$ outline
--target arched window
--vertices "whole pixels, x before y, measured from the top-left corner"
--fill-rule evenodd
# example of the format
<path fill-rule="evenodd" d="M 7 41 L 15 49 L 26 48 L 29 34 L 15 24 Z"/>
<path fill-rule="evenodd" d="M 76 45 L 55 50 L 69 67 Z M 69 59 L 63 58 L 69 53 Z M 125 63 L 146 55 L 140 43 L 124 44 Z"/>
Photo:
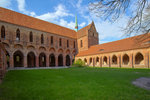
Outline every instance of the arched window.
<path fill-rule="evenodd" d="M 42 33 L 41 35 L 41 44 L 45 43 L 44 42 L 44 37 Z"/>
<path fill-rule="evenodd" d="M 61 37 L 59 40 L 59 46 L 63 45 L 62 44 L 61 41 Z"/>
<path fill-rule="evenodd" d="M 16 40 L 19 41 L 20 41 L 20 31 L 21 30 L 17 29 L 16 34 Z"/>
<path fill-rule="evenodd" d="M 3 25 L 1 28 L 1 38 L 5 38 L 5 27 Z"/>
<path fill-rule="evenodd" d="M 81 39 L 80 43 L 80 47 L 83 47 L 83 44 Z"/>
<path fill-rule="evenodd" d="M 107 65 L 107 57 L 105 55 L 103 59 L 103 64 L 106 65 Z"/>
<path fill-rule="evenodd" d="M 67 40 L 67 47 L 69 47 L 69 40 Z"/>
<path fill-rule="evenodd" d="M 51 46 L 53 43 L 53 36 L 51 36 Z"/>
<path fill-rule="evenodd" d="M 30 42 L 33 42 L 33 35 L 31 31 L 30 34 L 29 38 Z"/>
<path fill-rule="evenodd" d="M 75 47 L 75 40 L 74 42 L 74 49 Z"/>

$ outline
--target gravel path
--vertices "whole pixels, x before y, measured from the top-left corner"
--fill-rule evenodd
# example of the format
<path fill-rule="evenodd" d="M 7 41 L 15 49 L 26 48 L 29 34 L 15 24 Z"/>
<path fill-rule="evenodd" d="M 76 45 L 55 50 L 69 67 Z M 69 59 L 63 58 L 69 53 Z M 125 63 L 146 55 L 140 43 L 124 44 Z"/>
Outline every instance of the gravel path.
<path fill-rule="evenodd" d="M 70 68 L 70 66 L 63 66 L 61 67 L 37 67 L 31 68 L 19 67 L 10 68 L 7 70 L 27 70 L 40 69 L 57 69 Z"/>
<path fill-rule="evenodd" d="M 142 77 L 139 78 L 132 82 L 132 84 L 136 85 L 137 86 L 145 89 L 150 90 L 150 78 Z"/>

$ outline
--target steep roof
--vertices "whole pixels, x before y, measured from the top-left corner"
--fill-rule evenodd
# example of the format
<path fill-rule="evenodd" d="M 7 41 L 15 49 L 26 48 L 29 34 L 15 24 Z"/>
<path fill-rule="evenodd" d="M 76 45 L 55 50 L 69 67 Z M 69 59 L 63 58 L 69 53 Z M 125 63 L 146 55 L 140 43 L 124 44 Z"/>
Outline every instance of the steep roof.
<path fill-rule="evenodd" d="M 0 21 L 8 22 L 9 23 L 18 25 L 34 29 L 50 33 L 58 34 L 59 35 L 66 36 L 71 38 L 75 38 L 77 37 L 77 33 L 75 31 L 61 26 L 51 23 L 45 21 L 32 17 L 26 15 L 13 11 L 0 7 Z"/>
<path fill-rule="evenodd" d="M 79 30 L 78 30 L 77 34 L 77 38 L 79 38 L 86 35 L 92 24 L 93 23 L 90 24 Z"/>
<path fill-rule="evenodd" d="M 141 35 L 128 38 L 127 38 L 120 40 L 107 43 L 97 45 L 93 46 L 91 46 L 88 50 L 84 51 L 82 51 L 76 55 L 78 56 L 76 57 L 83 56 L 93 55 L 105 53 L 116 52 L 129 50 L 141 48 L 150 47 L 150 33 L 145 34 Z"/>

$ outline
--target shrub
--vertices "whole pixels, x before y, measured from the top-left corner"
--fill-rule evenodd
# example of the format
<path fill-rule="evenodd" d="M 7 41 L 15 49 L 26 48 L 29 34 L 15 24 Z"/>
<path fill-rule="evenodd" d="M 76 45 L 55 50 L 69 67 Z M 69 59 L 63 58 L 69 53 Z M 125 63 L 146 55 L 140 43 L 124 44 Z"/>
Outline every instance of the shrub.
<path fill-rule="evenodd" d="M 78 59 L 77 61 L 76 59 L 76 63 L 75 61 L 72 66 L 75 67 L 85 67 L 85 62 L 80 59 Z"/>

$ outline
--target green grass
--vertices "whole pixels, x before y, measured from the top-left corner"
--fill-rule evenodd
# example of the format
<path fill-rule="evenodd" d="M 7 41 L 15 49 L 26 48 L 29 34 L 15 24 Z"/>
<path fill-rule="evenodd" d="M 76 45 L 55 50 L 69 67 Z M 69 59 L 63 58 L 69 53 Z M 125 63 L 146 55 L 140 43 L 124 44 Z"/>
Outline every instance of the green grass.
<path fill-rule="evenodd" d="M 136 87 L 130 83 L 137 78 L 142 77 L 150 77 L 150 70 L 148 69 L 135 69 L 103 68 L 70 68 L 68 69 L 52 69 L 30 70 L 17 70 L 9 71 L 6 75 L 4 79 L 2 84 L 0 84 L 0 100 L 150 100 L 150 91 L 140 88 Z"/>

